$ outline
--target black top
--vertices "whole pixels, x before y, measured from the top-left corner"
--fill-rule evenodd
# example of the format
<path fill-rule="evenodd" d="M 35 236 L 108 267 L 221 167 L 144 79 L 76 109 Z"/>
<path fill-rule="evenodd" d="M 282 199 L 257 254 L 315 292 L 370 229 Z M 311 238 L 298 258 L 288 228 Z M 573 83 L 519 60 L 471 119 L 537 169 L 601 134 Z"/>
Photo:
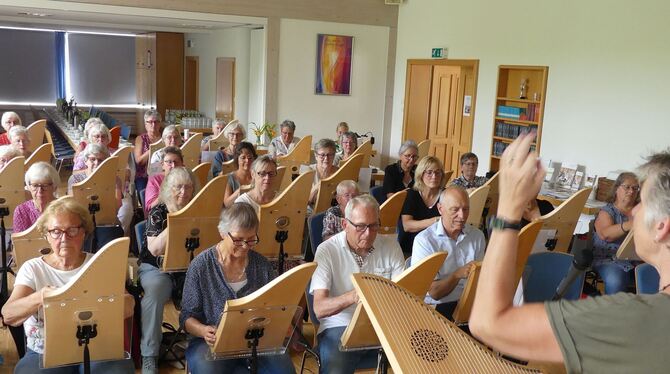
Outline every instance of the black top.
<path fill-rule="evenodd" d="M 543 216 L 553 211 L 554 209 L 553 205 L 548 201 L 546 200 L 540 199 L 536 199 L 536 202 L 541 215 Z M 523 218 L 522 218 L 520 223 L 523 227 L 530 223 L 530 222 Z"/>
<path fill-rule="evenodd" d="M 411 178 L 410 182 L 407 187 L 403 183 L 404 173 L 400 165 L 400 161 L 396 162 L 396 163 L 388 165 L 385 169 L 385 173 L 384 177 L 383 184 L 384 193 L 386 194 L 398 192 L 406 189 L 407 188 L 412 188 L 414 184 L 414 175 L 416 168 L 415 164 L 411 170 Z"/>
<path fill-rule="evenodd" d="M 408 215 L 412 216 L 414 220 L 421 220 L 436 217 L 440 215 L 437 208 L 437 203 L 432 207 L 427 207 L 424 202 L 419 192 L 413 189 L 409 189 L 400 215 Z M 411 253 L 414 239 L 418 232 L 414 233 L 405 232 L 401 220 L 398 226 L 398 239 L 401 247 L 404 253 Z"/>
<path fill-rule="evenodd" d="M 148 247 L 147 236 L 151 236 L 153 237 L 157 236 L 167 228 L 167 219 L 168 211 L 167 207 L 164 203 L 160 203 L 152 208 L 151 209 L 147 218 L 145 232 L 140 253 L 140 261 L 153 266 L 158 267 L 155 256 L 149 251 Z"/>

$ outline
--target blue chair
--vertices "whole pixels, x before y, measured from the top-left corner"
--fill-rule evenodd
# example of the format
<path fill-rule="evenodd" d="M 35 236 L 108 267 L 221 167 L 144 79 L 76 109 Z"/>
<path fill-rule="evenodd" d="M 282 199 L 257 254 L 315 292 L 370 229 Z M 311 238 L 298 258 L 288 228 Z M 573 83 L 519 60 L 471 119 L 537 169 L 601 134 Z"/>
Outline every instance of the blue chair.
<path fill-rule="evenodd" d="M 137 223 L 134 228 L 135 235 L 137 248 L 137 254 L 139 255 L 140 249 L 141 251 L 143 239 L 145 235 L 146 225 L 147 220 L 144 220 Z"/>
<path fill-rule="evenodd" d="M 122 138 L 128 141 L 131 133 L 131 129 L 128 125 L 124 124 L 121 124 L 121 131 L 120 133 Z"/>
<path fill-rule="evenodd" d="M 141 207 L 144 209 L 145 207 L 145 189 L 141 189 L 143 190 L 138 191 L 138 198 L 140 202 Z"/>
<path fill-rule="evenodd" d="M 557 252 L 544 252 L 542 253 L 536 253 L 529 256 L 524 274 L 524 298 L 525 302 L 542 302 L 551 300 L 558 286 L 567 274 L 573 261 L 573 255 Z M 572 300 L 576 300 L 580 298 L 582 291 L 585 277 L 583 272 L 574 282 L 564 296 L 563 299 Z"/>
<path fill-rule="evenodd" d="M 377 200 L 380 205 L 384 203 L 386 200 L 386 194 L 383 188 L 383 186 L 375 186 L 370 189 L 370 195 L 371 195 Z"/>
<path fill-rule="evenodd" d="M 651 265 L 647 263 L 643 263 L 645 264 L 638 265 L 635 269 L 636 290 L 637 294 L 654 294 L 658 293 L 659 289 L 659 281 L 660 283 L 659 275 L 656 269 Z"/>
<path fill-rule="evenodd" d="M 317 214 L 313 214 L 308 220 L 308 228 L 310 241 L 313 255 L 315 255 L 316 251 L 318 247 L 322 242 L 323 223 L 323 219 L 325 215 L 325 211 Z"/>

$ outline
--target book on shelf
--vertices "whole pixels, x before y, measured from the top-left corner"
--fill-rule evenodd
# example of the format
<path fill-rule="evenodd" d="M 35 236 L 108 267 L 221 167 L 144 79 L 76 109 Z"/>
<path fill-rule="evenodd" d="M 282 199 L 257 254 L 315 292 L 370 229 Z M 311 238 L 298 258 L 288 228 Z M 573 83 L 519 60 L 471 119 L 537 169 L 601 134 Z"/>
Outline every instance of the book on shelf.
<path fill-rule="evenodd" d="M 584 172 L 579 170 L 576 170 L 574 178 L 571 185 L 571 189 L 574 190 L 579 190 L 581 187 L 583 183 Z"/>
<path fill-rule="evenodd" d="M 525 108 L 510 106 L 503 105 L 499 105 L 497 109 L 497 115 L 498 117 L 514 119 L 518 119 L 520 118 L 523 113 L 524 115 L 526 110 Z"/>

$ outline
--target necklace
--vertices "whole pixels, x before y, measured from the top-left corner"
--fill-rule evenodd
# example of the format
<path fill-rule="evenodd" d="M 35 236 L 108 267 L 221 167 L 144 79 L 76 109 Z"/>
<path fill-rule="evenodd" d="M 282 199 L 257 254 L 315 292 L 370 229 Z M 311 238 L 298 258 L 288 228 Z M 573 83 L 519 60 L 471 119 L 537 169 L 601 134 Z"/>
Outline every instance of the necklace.
<path fill-rule="evenodd" d="M 217 253 L 217 260 L 221 267 L 225 277 L 228 282 L 232 283 L 236 283 L 242 281 L 246 276 L 246 269 L 248 265 L 248 257 L 246 258 L 245 263 L 243 267 L 241 272 L 235 277 L 228 277 L 226 274 L 226 266 L 224 265 L 223 258 L 222 250 L 220 248 L 220 243 L 216 245 Z"/>
<path fill-rule="evenodd" d="M 664 291 L 669 287 L 670 287 L 670 283 L 668 284 L 667 284 L 663 287 L 661 288 L 659 292 L 663 292 Z"/>

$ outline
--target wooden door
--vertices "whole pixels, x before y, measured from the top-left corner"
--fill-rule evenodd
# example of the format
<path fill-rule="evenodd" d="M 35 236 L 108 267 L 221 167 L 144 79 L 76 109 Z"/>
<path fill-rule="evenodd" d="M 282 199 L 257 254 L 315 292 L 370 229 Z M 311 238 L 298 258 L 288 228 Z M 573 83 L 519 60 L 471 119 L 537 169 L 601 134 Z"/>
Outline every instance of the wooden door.
<path fill-rule="evenodd" d="M 185 80 L 184 85 L 185 89 L 184 98 L 184 110 L 198 110 L 199 92 L 199 60 L 198 56 L 186 56 L 185 61 Z"/>
<path fill-rule="evenodd" d="M 430 153 L 442 161 L 446 170 L 456 170 L 458 161 L 454 160 L 455 140 L 455 135 L 457 131 L 457 127 L 460 123 L 460 116 L 459 109 L 462 105 L 462 100 L 459 94 L 459 88 L 461 84 L 461 66 L 434 66 L 433 72 L 431 98 L 431 105 L 428 130 L 428 135 L 431 140 L 431 149 Z"/>
<path fill-rule="evenodd" d="M 235 118 L 234 112 L 235 80 L 235 58 L 230 58 L 218 57 L 216 63 L 216 117 L 228 122 Z"/>
<path fill-rule="evenodd" d="M 433 66 L 429 64 L 408 64 L 405 100 L 404 123 L 404 127 L 403 140 L 411 139 L 418 143 L 428 138 L 428 129 L 431 101 L 432 74 Z"/>

